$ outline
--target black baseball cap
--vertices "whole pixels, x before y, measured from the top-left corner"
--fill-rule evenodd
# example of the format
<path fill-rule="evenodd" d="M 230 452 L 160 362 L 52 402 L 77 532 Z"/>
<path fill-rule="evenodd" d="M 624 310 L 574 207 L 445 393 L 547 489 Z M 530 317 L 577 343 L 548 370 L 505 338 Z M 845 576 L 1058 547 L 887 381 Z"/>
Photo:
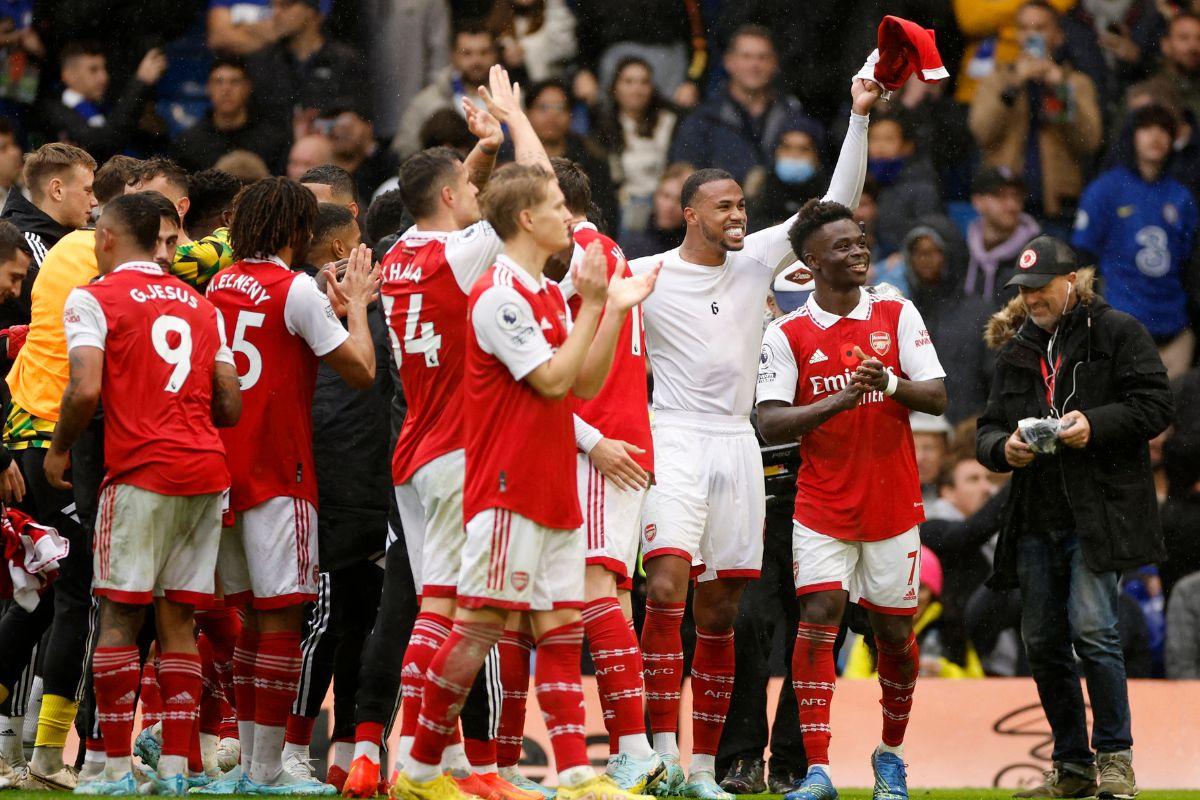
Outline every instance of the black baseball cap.
<path fill-rule="evenodd" d="M 1019 286 L 1036 289 L 1047 285 L 1053 278 L 1076 271 L 1077 263 L 1075 253 L 1065 242 L 1048 235 L 1040 235 L 1029 242 L 1019 255 L 1016 266 L 1017 273 L 1006 283 L 1006 287 Z"/>
<path fill-rule="evenodd" d="M 1008 187 L 1013 187 L 1024 193 L 1026 187 L 1022 178 L 1014 173 L 1007 166 L 986 167 L 979 172 L 972 181 L 970 189 L 970 194 L 991 194 Z"/>

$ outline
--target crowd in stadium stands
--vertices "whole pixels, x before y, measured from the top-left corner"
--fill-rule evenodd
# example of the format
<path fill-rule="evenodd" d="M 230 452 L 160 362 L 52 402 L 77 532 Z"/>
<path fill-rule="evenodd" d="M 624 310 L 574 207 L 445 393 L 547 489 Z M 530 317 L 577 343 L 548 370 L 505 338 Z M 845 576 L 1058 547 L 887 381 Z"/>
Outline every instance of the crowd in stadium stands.
<path fill-rule="evenodd" d="M 1135 316 L 1153 335 L 1176 391 L 1177 422 L 1151 445 L 1168 558 L 1124 576 L 1119 622 L 1130 677 L 1200 678 L 1200 375 L 1195 366 L 1200 304 L 1200 249 L 1195 243 L 1200 185 L 1200 3 L 1175 0 L 806 0 L 804 14 L 782 0 L 185 0 L 112 4 L 25 2 L 0 3 L 0 187 L 8 220 L 28 212 L 30 187 L 22 185 L 21 154 L 53 140 L 78 144 L 102 164 L 113 155 L 168 156 L 190 174 L 215 167 L 245 182 L 283 173 L 329 195 L 340 190 L 371 243 L 403 226 L 397 192 L 399 163 L 422 148 L 443 144 L 467 153 L 475 143 L 462 110 L 498 62 L 520 81 L 530 121 L 549 155 L 582 164 L 591 180 L 596 216 L 632 258 L 664 251 L 683 239 L 680 186 L 694 168 L 723 167 L 745 186 L 751 231 L 778 223 L 824 192 L 845 125 L 846 80 L 872 46 L 875 20 L 892 13 L 932 27 L 952 79 L 935 84 L 911 80 L 871 114 L 867 185 L 856 213 L 872 247 L 873 282 L 888 282 L 917 305 L 946 366 L 949 404 L 945 417 L 913 416 L 926 511 L 918 631 L 924 672 L 948 677 L 1029 674 L 1017 630 L 1019 598 L 986 587 L 1007 477 L 989 473 L 974 457 L 975 420 L 987 400 L 995 359 L 982 338 L 986 322 L 1015 292 L 1004 288 L 1026 243 L 1042 231 L 1070 241 L 1112 305 Z M 738 622 L 739 666 L 757 661 L 783 674 L 785 632 L 796 633 L 790 545 L 792 465 L 765 446 L 770 499 L 764 578 L 747 593 Z M 872 659 L 863 638 L 851 633 L 838 666 L 848 676 L 870 676 Z M 350 175 L 351 186 L 312 176 L 331 163 Z M 726 742 L 724 761 L 754 752 L 755 744 Z M 387 480 L 379 480 L 379 506 L 386 506 Z"/>

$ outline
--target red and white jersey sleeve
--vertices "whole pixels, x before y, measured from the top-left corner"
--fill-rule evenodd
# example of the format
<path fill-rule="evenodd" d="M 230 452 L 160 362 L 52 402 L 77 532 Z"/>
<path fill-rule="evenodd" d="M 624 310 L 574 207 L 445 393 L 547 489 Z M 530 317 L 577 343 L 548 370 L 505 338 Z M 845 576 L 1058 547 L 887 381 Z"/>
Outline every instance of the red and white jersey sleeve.
<path fill-rule="evenodd" d="M 349 338 L 349 333 L 338 321 L 326 295 L 320 291 L 313 279 L 305 274 L 298 274 L 290 285 L 284 308 L 284 321 L 288 332 L 303 339 L 317 357 L 323 357 L 334 350 Z"/>
<path fill-rule="evenodd" d="M 64 326 L 68 352 L 76 347 L 87 346 L 104 350 L 107 333 L 107 322 L 100 304 L 92 294 L 81 288 L 75 288 L 69 293 L 64 309 Z"/>
<path fill-rule="evenodd" d="M 469 294 L 471 289 L 485 271 L 493 265 L 503 249 L 503 243 L 491 225 L 485 221 L 480 221 L 464 229 L 447 234 L 445 241 L 445 258 L 464 294 Z"/>
<path fill-rule="evenodd" d="M 480 349 L 502 362 L 515 380 L 519 381 L 553 356 L 554 349 L 546 339 L 528 301 L 516 290 L 508 286 L 492 285 L 478 297 L 471 314 L 471 322 Z"/>
<path fill-rule="evenodd" d="M 897 327 L 897 336 L 899 347 L 900 368 L 909 381 L 921 381 L 933 379 L 944 378 L 946 374 L 940 362 L 925 323 L 915 305 L 909 301 L 905 301 L 899 315 Z"/>
<path fill-rule="evenodd" d="M 770 325 L 764 334 L 760 356 L 757 389 L 757 403 L 772 400 L 793 404 L 795 400 L 799 374 L 794 353 L 782 328 L 776 325 Z"/>

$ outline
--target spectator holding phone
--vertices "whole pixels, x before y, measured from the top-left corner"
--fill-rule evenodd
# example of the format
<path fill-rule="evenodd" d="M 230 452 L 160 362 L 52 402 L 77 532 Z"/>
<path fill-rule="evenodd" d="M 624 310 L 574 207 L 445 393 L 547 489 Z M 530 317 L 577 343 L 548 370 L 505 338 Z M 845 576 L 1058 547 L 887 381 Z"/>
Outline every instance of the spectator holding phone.
<path fill-rule="evenodd" d="M 1065 233 L 1083 187 L 1084 166 L 1101 144 L 1103 129 L 1095 86 L 1091 79 L 1057 56 L 1065 40 L 1058 13 L 1046 0 L 1031 0 L 1020 8 L 1016 17 L 1021 53 L 1014 63 L 998 69 L 980 83 L 969 111 L 969 126 L 988 166 L 1004 166 L 1023 179 L 1029 191 L 1028 209 L 1033 216 L 1056 222 Z"/>

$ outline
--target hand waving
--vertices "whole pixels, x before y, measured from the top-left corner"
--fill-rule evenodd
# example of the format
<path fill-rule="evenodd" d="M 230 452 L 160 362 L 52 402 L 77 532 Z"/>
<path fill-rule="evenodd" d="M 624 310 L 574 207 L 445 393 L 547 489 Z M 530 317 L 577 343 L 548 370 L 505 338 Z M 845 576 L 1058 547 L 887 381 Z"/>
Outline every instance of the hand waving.
<path fill-rule="evenodd" d="M 346 306 L 359 304 L 365 307 L 372 301 L 378 285 L 378 274 L 372 263 L 372 253 L 367 245 L 360 245 L 351 252 L 340 278 L 328 280 L 328 288 L 332 297 L 336 297 L 338 302 Z"/>
<path fill-rule="evenodd" d="M 657 264 L 649 271 L 639 275 L 632 275 L 626 278 L 620 277 L 625 271 L 625 262 L 622 258 L 608 286 L 608 298 L 619 311 L 626 311 L 644 301 L 653 291 L 659 274 L 662 268 L 662 261 Z"/>
<path fill-rule="evenodd" d="M 485 148 L 490 154 L 495 152 L 504 143 L 504 134 L 501 124 L 494 115 L 472 103 L 468 98 L 464 97 L 462 101 L 462 106 L 470 132 L 479 140 L 479 144 Z"/>
<path fill-rule="evenodd" d="M 584 257 L 581 262 L 572 268 L 572 282 L 583 301 L 603 305 L 608 294 L 609 286 L 607 279 L 607 264 L 602 245 L 597 241 L 592 241 L 585 250 Z"/>
<path fill-rule="evenodd" d="M 493 65 L 489 73 L 489 87 L 480 86 L 478 91 L 486 106 L 488 111 L 498 122 L 503 123 L 512 117 L 522 113 L 521 98 L 521 90 L 519 84 L 511 82 L 507 71 L 501 65 Z"/>

